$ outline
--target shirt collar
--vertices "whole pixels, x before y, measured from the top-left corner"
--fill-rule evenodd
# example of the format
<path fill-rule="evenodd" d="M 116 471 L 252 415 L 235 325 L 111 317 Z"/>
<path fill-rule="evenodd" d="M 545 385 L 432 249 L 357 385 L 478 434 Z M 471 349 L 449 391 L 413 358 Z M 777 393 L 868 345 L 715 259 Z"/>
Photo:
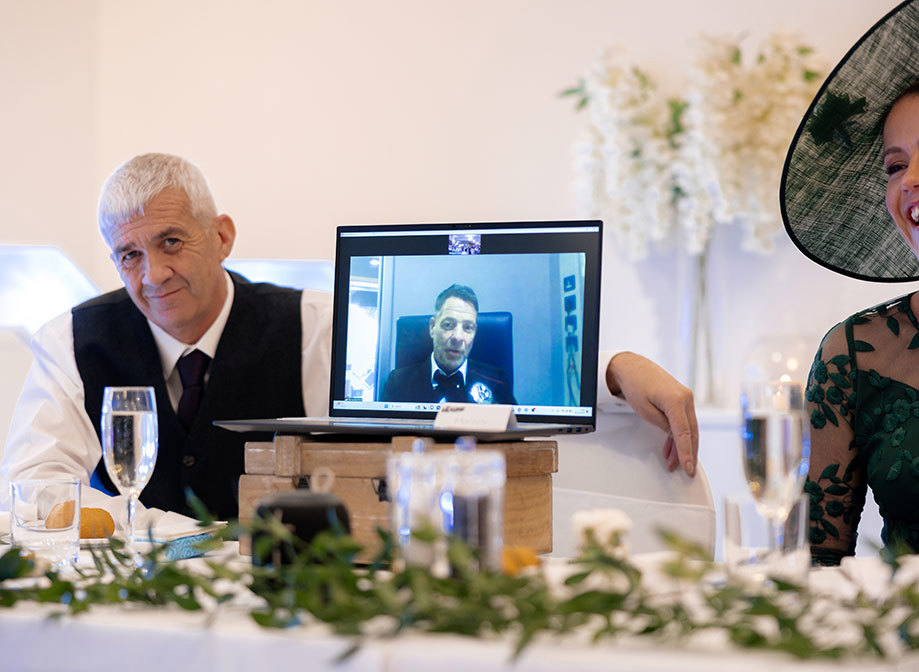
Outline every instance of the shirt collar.
<path fill-rule="evenodd" d="M 441 370 L 437 363 L 432 352 L 430 362 L 431 360 L 431 383 L 433 388 L 434 384 L 434 374 L 439 370 L 446 375 L 452 375 Z M 458 370 L 461 374 L 464 385 L 465 383 L 467 375 L 468 358 L 466 358 Z"/>
<path fill-rule="evenodd" d="M 216 319 L 198 341 L 193 344 L 186 344 L 173 337 L 160 327 L 147 319 L 157 348 L 163 369 L 164 378 L 169 378 L 179 359 L 186 354 L 196 349 L 200 350 L 213 359 L 215 357 L 218 345 L 230 313 L 235 293 L 234 285 L 228 273 L 224 271 L 227 287 L 227 293 L 225 301 Z"/>

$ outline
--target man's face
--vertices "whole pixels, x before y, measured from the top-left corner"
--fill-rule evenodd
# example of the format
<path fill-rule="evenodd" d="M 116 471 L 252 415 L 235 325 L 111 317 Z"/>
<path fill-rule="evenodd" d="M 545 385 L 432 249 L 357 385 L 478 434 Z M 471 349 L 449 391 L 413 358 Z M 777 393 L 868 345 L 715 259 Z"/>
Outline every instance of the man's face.
<path fill-rule="evenodd" d="M 448 297 L 444 302 L 439 312 L 430 319 L 430 333 L 433 343 L 433 354 L 438 366 L 446 373 L 451 373 L 463 365 L 472 347 L 477 325 L 477 311 L 473 305 L 456 297 Z"/>
<path fill-rule="evenodd" d="M 191 216 L 187 195 L 182 191 L 167 188 L 144 206 L 144 214 L 122 224 L 115 225 L 105 232 L 112 251 L 111 256 L 133 302 L 144 315 L 171 335 L 184 343 L 195 343 L 218 316 L 226 296 L 226 283 L 221 264 L 231 251 L 236 229 L 227 215 L 218 216 L 210 227 L 206 227 Z"/>

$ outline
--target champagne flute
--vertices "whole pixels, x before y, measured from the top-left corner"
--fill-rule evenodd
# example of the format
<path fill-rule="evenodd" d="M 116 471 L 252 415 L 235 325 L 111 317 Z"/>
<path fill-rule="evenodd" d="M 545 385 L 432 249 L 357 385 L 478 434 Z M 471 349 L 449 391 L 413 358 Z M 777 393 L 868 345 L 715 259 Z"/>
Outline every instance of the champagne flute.
<path fill-rule="evenodd" d="M 753 382 L 745 384 L 741 397 L 742 414 L 743 462 L 746 479 L 758 511 L 769 522 L 770 552 L 779 552 L 783 549 L 785 520 L 801 493 L 809 462 L 809 427 L 806 416 L 804 400 L 804 386 L 799 382 L 787 380 L 768 382 Z"/>
<path fill-rule="evenodd" d="M 138 498 L 152 475 L 156 463 L 158 447 L 158 431 L 155 393 L 153 387 L 105 387 L 102 410 L 102 435 L 103 457 L 107 472 L 121 494 L 127 497 L 125 534 L 126 548 L 135 565 L 140 561 L 135 548 L 135 515 Z"/>

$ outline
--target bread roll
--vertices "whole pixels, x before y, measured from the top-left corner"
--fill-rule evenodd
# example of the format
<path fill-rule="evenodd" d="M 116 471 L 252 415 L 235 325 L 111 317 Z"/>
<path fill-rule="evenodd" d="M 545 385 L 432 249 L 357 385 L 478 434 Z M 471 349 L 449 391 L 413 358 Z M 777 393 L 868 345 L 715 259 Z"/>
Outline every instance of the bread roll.
<path fill-rule="evenodd" d="M 85 539 L 96 538 L 104 538 L 112 536 L 115 530 L 115 524 L 113 519 L 109 512 L 104 509 L 90 507 L 81 509 L 81 538 Z"/>
<path fill-rule="evenodd" d="M 110 537 L 114 532 L 115 528 L 114 521 L 108 511 L 100 508 L 84 507 L 80 513 L 80 520 L 81 538 L 85 539 Z M 72 525 L 74 514 L 74 500 L 70 500 L 56 504 L 44 522 L 47 529 L 61 529 Z"/>
<path fill-rule="evenodd" d="M 45 521 L 45 527 L 48 529 L 60 529 L 68 527 L 72 525 L 74 521 L 74 500 L 67 500 L 67 501 L 56 504 L 52 509 Z"/>

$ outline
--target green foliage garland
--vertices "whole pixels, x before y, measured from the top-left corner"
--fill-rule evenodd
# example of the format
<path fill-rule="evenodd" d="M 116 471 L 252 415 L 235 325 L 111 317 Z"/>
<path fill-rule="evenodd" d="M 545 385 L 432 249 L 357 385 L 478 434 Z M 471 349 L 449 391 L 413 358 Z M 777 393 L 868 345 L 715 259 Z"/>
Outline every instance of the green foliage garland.
<path fill-rule="evenodd" d="M 342 656 L 352 654 L 368 639 L 394 637 L 407 630 L 479 637 L 505 635 L 514 639 L 513 657 L 517 657 L 536 637 L 557 636 L 587 629 L 596 641 L 623 636 L 652 637 L 675 644 L 714 630 L 739 647 L 785 652 L 800 658 L 859 656 L 895 656 L 919 646 L 919 584 L 892 589 L 882 600 L 859 592 L 852 600 L 820 594 L 778 579 L 753 591 L 735 583 L 708 581 L 713 569 L 703 550 L 677 536 L 663 533 L 673 555 L 661 570 L 678 588 L 664 594 L 648 591 L 639 569 L 591 536 L 563 586 L 551 587 L 542 571 L 518 577 L 478 569 L 476 553 L 458 539 L 448 539 L 449 576 L 439 576 L 420 566 L 393 572 L 393 540 L 382 531 L 383 549 L 371 565 L 357 568 L 352 561 L 361 548 L 351 537 L 322 532 L 310 545 L 302 542 L 276 520 L 267 520 L 244 530 L 235 524 L 202 545 L 202 550 L 214 549 L 236 534 L 259 531 L 263 551 L 278 543 L 295 551 L 290 563 L 279 566 L 248 566 L 236 569 L 205 557 L 206 569 L 165 560 L 169 543 L 145 552 L 141 569 L 134 566 L 118 540 L 92 551 L 93 567 L 80 567 L 75 575 L 49 570 L 34 580 L 35 563 L 12 548 L 0 557 L 0 607 L 10 607 L 21 601 L 61 604 L 52 615 L 79 614 L 95 606 L 129 603 L 158 607 L 173 605 L 186 610 L 213 613 L 223 604 L 245 595 L 258 597 L 250 615 L 261 627 L 286 628 L 318 620 L 352 641 Z M 848 642 L 834 638 L 842 614 L 862 635 Z"/>

